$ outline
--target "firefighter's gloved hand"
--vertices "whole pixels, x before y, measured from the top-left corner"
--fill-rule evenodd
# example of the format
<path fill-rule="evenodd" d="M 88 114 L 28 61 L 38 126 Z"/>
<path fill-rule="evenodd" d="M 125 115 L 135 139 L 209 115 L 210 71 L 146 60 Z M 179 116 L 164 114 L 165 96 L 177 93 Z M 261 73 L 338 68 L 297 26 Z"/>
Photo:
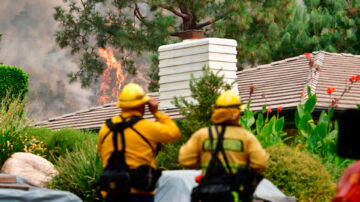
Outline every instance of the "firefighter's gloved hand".
<path fill-rule="evenodd" d="M 152 100 L 151 98 L 148 102 L 149 107 L 149 111 L 153 114 L 155 114 L 158 110 L 158 104 L 157 100 L 156 100 L 152 98 Z"/>

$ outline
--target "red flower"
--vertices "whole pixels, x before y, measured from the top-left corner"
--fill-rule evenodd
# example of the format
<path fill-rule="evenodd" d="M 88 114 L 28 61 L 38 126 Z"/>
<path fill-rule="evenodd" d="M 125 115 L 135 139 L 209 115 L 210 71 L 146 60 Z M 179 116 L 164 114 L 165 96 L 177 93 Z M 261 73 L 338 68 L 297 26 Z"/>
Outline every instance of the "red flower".
<path fill-rule="evenodd" d="M 359 73 L 356 77 L 356 81 L 360 81 L 360 75 Z"/>
<path fill-rule="evenodd" d="M 272 109 L 270 108 L 269 108 L 265 110 L 267 111 L 265 112 L 272 113 Z"/>
<path fill-rule="evenodd" d="M 328 94 L 332 94 L 332 92 L 334 92 L 336 88 L 334 88 L 328 87 L 326 91 Z"/>
<path fill-rule="evenodd" d="M 279 113 L 282 111 L 282 107 L 280 105 L 277 109 Z"/>
<path fill-rule="evenodd" d="M 302 97 L 306 97 L 305 96 L 302 92 L 300 96 Z"/>
<path fill-rule="evenodd" d="M 352 84 L 357 78 L 356 76 L 353 76 L 349 78 L 349 80 Z"/>
<path fill-rule="evenodd" d="M 307 58 L 308 59 L 309 59 L 310 61 L 311 57 L 310 53 L 304 53 L 304 54 Z"/>
<path fill-rule="evenodd" d="M 199 184 L 201 181 L 203 177 L 202 175 L 199 175 L 195 177 L 195 181 Z"/>

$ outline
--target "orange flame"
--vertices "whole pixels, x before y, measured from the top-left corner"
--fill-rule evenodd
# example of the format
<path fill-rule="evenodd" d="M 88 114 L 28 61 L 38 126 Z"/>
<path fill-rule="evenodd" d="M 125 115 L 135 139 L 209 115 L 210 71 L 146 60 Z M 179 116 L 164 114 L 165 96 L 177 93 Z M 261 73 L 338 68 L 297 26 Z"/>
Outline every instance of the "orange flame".
<path fill-rule="evenodd" d="M 98 104 L 105 104 L 117 100 L 118 94 L 122 84 L 123 83 L 125 78 L 122 71 L 121 64 L 115 57 L 113 53 L 113 49 L 107 46 L 106 50 L 101 48 L 98 49 L 100 57 L 101 57 L 106 60 L 106 63 L 107 67 L 103 73 L 101 77 L 101 80 L 100 91 L 102 91 L 102 94 L 98 100 Z M 116 81 L 115 86 L 113 86 L 113 82 L 114 72 L 116 77 Z M 108 93 L 111 88 L 111 95 L 108 95 Z"/>

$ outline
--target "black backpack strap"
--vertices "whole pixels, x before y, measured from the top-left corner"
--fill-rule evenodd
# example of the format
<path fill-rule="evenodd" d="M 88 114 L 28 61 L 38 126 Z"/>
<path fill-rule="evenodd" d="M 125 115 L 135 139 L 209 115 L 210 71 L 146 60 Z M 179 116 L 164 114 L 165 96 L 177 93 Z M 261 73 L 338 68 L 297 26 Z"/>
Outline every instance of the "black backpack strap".
<path fill-rule="evenodd" d="M 230 174 L 232 175 L 233 174 L 230 166 L 226 155 L 223 147 L 223 143 L 224 135 L 226 127 L 225 125 L 221 125 L 222 129 L 220 133 L 219 132 L 217 126 L 215 126 L 216 132 L 218 136 L 218 141 L 222 143 L 218 145 L 220 146 L 219 150 L 220 150 L 222 154 L 226 165 L 229 173 Z"/>
<path fill-rule="evenodd" d="M 130 128 L 134 131 L 148 144 L 155 155 L 156 155 L 156 152 L 151 144 L 148 140 L 148 139 L 144 137 L 141 133 L 132 126 Z"/>
<path fill-rule="evenodd" d="M 126 119 L 120 115 L 122 122 L 114 124 L 115 123 L 112 123 L 111 119 L 107 119 L 106 121 L 106 125 L 109 127 L 110 131 L 104 137 L 102 141 L 103 142 L 104 140 L 111 131 L 112 131 L 117 134 L 118 133 L 120 132 L 122 140 L 123 148 L 124 149 L 125 148 L 125 144 L 123 131 L 127 128 L 130 128 L 135 132 L 148 144 L 155 155 L 156 155 L 156 152 L 151 144 L 148 139 L 143 136 L 140 132 L 133 127 L 134 124 L 143 119 L 141 118 L 143 117 L 136 116 L 130 117 L 132 118 L 128 121 L 124 120 Z M 117 148 L 117 141 L 114 141 L 117 139 L 113 137 L 114 145 L 114 148 Z"/>
<path fill-rule="evenodd" d="M 221 148 L 221 143 L 223 142 L 219 141 L 219 137 L 217 140 L 218 140 L 216 146 L 214 150 L 213 151 L 213 146 L 214 138 L 213 138 L 211 126 L 209 128 L 209 136 L 210 144 L 211 144 L 210 148 L 212 151 L 212 158 L 217 158 L 217 155 Z M 216 128 L 216 124 L 214 127 Z"/>
<path fill-rule="evenodd" d="M 210 145 L 210 149 L 212 152 L 212 157 L 216 156 L 215 153 L 216 148 L 213 149 L 213 141 L 212 128 L 210 125 L 208 128 L 209 137 Z"/>

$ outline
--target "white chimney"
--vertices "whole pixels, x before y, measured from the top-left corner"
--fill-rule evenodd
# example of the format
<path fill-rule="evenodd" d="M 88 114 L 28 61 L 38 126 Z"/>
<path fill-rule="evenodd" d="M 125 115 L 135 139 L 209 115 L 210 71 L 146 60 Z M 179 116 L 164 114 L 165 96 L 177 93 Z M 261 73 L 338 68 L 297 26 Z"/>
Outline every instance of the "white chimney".
<path fill-rule="evenodd" d="M 226 82 L 231 83 L 237 79 L 236 73 L 237 69 L 236 65 L 237 61 L 236 56 L 237 52 L 236 50 L 237 42 L 231 39 L 211 38 L 203 38 L 205 39 L 185 40 L 179 43 L 161 46 L 159 48 L 159 58 L 160 62 L 159 64 L 160 72 L 159 70 L 160 80 L 159 82 L 160 86 L 160 103 L 159 108 L 163 109 L 166 108 L 174 108 L 172 101 L 174 96 L 182 96 L 189 99 L 191 94 L 189 83 L 192 73 L 197 78 L 202 76 L 203 72 L 202 69 L 204 65 L 208 66 L 212 72 L 216 72 L 221 69 L 220 74 L 224 76 Z M 237 83 L 235 83 L 232 90 L 238 93 Z"/>

